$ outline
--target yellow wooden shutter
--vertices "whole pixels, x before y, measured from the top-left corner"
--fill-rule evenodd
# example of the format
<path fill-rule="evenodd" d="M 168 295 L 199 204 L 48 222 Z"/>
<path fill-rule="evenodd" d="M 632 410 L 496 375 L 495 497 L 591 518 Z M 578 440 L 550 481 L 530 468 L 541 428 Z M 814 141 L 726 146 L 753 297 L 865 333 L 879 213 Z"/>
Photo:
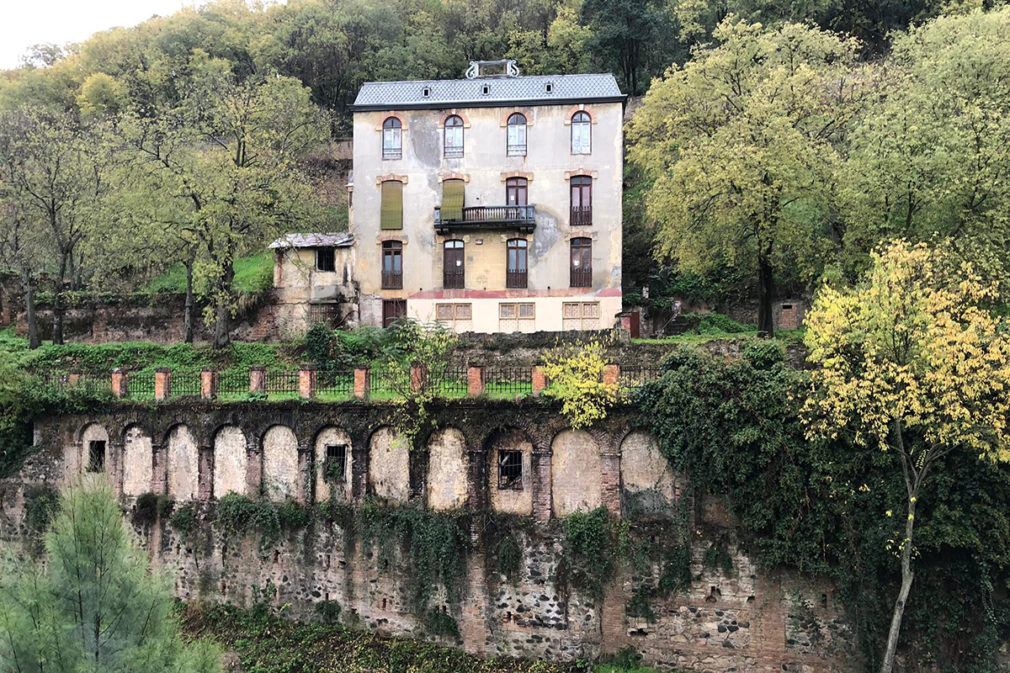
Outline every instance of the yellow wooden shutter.
<path fill-rule="evenodd" d="M 396 181 L 386 181 L 381 183 L 381 214 L 380 225 L 382 230 L 399 230 L 403 228 L 403 215 L 402 182 Z"/>
<path fill-rule="evenodd" d="M 464 194 L 464 180 L 453 179 L 443 181 L 443 197 L 441 209 L 441 218 L 444 220 L 460 220 L 463 216 Z"/>

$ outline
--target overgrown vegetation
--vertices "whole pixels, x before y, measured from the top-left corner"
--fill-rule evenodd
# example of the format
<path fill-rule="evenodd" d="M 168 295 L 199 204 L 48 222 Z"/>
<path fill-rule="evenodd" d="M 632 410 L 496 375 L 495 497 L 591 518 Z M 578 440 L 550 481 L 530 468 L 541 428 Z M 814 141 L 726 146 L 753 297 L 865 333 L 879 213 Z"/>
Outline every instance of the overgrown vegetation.
<path fill-rule="evenodd" d="M 618 382 L 605 380 L 604 374 L 608 361 L 605 354 L 606 345 L 602 340 L 595 339 L 580 343 L 560 343 L 543 354 L 543 371 L 549 383 L 543 394 L 562 402 L 561 412 L 575 430 L 587 427 L 605 418 L 609 407 L 617 401 Z"/>

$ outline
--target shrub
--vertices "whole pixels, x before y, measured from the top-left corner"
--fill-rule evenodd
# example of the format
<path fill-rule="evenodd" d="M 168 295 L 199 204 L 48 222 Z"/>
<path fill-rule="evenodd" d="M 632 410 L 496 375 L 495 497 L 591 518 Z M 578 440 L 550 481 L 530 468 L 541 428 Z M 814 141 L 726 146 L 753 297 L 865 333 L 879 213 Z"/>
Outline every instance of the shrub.
<path fill-rule="evenodd" d="M 26 488 L 24 493 L 25 523 L 29 531 L 35 533 L 41 533 L 46 530 L 59 508 L 59 494 L 57 490 L 47 484 L 34 484 Z"/>
<path fill-rule="evenodd" d="M 606 417 L 608 408 L 616 402 L 618 387 L 616 383 L 603 382 L 604 369 L 607 363 L 605 356 L 605 344 L 599 340 L 594 339 L 582 344 L 566 344 L 557 346 L 544 354 L 544 372 L 550 383 L 543 395 L 561 400 L 563 414 L 574 429 L 586 427 Z"/>

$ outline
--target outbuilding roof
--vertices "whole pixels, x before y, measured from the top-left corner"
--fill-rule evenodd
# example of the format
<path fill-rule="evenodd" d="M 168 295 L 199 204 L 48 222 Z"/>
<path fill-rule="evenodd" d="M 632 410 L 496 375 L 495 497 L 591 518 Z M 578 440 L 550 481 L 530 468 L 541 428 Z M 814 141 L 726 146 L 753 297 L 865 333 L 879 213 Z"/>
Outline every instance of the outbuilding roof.
<path fill-rule="evenodd" d="M 348 233 L 293 233 L 277 239 L 268 246 L 270 249 L 285 248 L 306 248 L 329 247 L 351 247 L 355 241 L 353 235 Z"/>
<path fill-rule="evenodd" d="M 363 84 L 352 107 L 352 111 L 367 111 L 397 109 L 439 109 L 463 106 L 470 107 L 498 107 L 510 104 L 545 105 L 602 102 L 624 102 L 625 96 L 621 93 L 613 74 L 591 74 L 532 76 L 498 76 L 453 80 L 426 80 L 379 82 L 367 82 Z"/>

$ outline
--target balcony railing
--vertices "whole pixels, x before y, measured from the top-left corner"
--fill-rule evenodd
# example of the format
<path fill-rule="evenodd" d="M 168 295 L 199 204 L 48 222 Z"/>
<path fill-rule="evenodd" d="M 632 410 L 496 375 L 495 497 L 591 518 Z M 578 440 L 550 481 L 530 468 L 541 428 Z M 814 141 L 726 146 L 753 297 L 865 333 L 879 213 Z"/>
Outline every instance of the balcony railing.
<path fill-rule="evenodd" d="M 572 268 L 570 272 L 570 287 L 592 287 L 592 269 L 580 268 Z"/>
<path fill-rule="evenodd" d="M 443 289 L 462 289 L 465 287 L 464 282 L 464 269 L 460 268 L 456 268 L 452 269 L 445 269 L 443 276 Z"/>
<path fill-rule="evenodd" d="M 516 271 L 508 270 L 506 277 L 506 288 L 527 288 L 527 271 Z"/>
<path fill-rule="evenodd" d="M 571 206 L 570 226 L 592 226 L 592 206 Z"/>
<path fill-rule="evenodd" d="M 434 224 L 437 233 L 444 234 L 454 230 L 504 227 L 515 228 L 525 233 L 531 233 L 535 227 L 535 207 L 531 205 L 517 206 L 484 206 L 466 207 L 462 209 L 461 217 L 455 218 L 442 218 L 441 208 L 436 207 L 434 211 Z"/>
<path fill-rule="evenodd" d="M 402 273 L 382 272 L 381 277 L 381 285 L 382 289 L 402 289 L 403 278 Z"/>

